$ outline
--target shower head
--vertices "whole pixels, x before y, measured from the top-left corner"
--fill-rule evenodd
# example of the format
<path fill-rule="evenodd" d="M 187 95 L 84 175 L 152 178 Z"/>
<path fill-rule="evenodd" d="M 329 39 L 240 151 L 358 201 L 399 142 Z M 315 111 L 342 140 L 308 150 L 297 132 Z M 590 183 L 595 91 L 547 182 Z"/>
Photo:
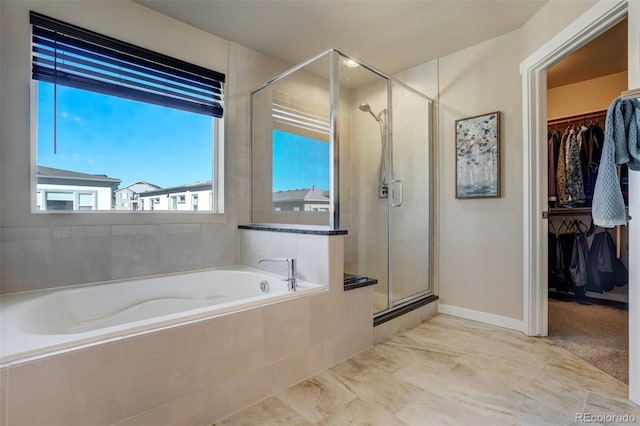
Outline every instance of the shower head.
<path fill-rule="evenodd" d="M 359 108 L 361 111 L 368 112 L 366 111 L 371 112 L 371 109 L 369 104 L 365 102 L 362 102 L 359 106 Z"/>
<path fill-rule="evenodd" d="M 363 102 L 359 105 L 359 109 L 364 112 L 368 112 L 373 116 L 376 121 L 380 122 L 381 119 L 373 113 L 369 104 L 365 102 Z"/>

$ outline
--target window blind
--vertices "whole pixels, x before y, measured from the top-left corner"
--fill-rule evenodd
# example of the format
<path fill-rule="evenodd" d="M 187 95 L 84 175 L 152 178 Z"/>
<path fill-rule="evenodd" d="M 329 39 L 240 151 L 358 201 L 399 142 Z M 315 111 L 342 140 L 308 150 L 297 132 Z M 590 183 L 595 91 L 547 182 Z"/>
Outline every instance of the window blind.
<path fill-rule="evenodd" d="M 318 106 L 314 106 L 310 102 L 300 99 L 294 99 L 290 94 L 274 90 L 272 104 L 272 116 L 274 123 L 274 128 L 290 133 L 298 134 L 318 140 L 329 142 L 330 138 L 330 126 L 328 113 L 326 105 Z"/>
<path fill-rule="evenodd" d="M 124 42 L 30 11 L 30 22 L 32 26 L 32 79 L 168 107 L 221 118 L 223 113 L 225 75 L 221 73 Z"/>

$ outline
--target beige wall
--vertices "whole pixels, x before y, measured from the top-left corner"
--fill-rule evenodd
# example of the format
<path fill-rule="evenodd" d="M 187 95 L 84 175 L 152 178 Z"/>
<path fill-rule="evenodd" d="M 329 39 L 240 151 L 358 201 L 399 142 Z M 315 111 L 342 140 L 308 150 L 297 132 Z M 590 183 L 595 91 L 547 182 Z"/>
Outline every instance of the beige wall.
<path fill-rule="evenodd" d="M 622 72 L 580 82 L 553 88 L 547 91 L 547 116 L 549 120 L 574 115 L 600 111 L 607 109 L 612 99 L 618 97 L 622 91 L 627 90 L 627 84 L 628 72 Z"/>
<path fill-rule="evenodd" d="M 286 69 L 285 65 L 266 56 L 207 33 L 129 1 L 101 1 L 80 3 L 73 1 L 18 1 L 2 3 L 2 53 L 0 134 L 1 148 L 0 179 L 1 251 L 0 292 L 5 293 L 162 273 L 183 271 L 239 263 L 237 224 L 249 221 L 249 168 L 248 164 L 249 116 L 248 100 L 249 91 Z M 33 10 L 107 35 L 219 71 L 227 74 L 226 92 L 225 181 L 225 215 L 155 213 L 150 215 L 120 212 L 92 214 L 31 214 L 29 186 L 34 164 L 30 155 L 30 37 L 29 10 Z"/>
<path fill-rule="evenodd" d="M 523 320 L 523 267 L 522 122 L 522 91 L 519 63 L 595 3 L 551 1 L 520 29 L 439 59 L 440 94 L 439 125 L 439 265 L 439 295 L 441 304 L 492 314 L 519 320 Z M 455 181 L 454 120 L 494 111 L 501 111 L 501 199 L 455 200 Z"/>

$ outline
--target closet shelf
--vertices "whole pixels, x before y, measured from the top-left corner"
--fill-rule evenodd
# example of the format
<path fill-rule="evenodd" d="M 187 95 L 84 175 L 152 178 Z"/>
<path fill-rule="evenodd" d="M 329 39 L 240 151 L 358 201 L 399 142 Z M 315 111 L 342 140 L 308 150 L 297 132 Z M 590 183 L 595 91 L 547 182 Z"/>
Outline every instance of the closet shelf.
<path fill-rule="evenodd" d="M 621 93 L 621 99 L 623 100 L 636 99 L 640 98 L 640 88 L 639 88 L 637 89 L 636 89 L 625 91 Z"/>
<path fill-rule="evenodd" d="M 600 110 L 596 111 L 568 116 L 555 118 L 547 120 L 547 125 L 550 126 L 561 124 L 574 122 L 583 120 L 587 120 L 597 118 L 602 118 L 606 117 L 607 110 Z"/>
<path fill-rule="evenodd" d="M 580 215 L 584 215 L 591 214 L 593 208 L 589 207 L 585 207 L 567 208 L 558 207 L 560 208 L 549 208 L 549 216 L 559 216 Z"/>
<path fill-rule="evenodd" d="M 592 207 L 584 207 L 568 208 L 558 207 L 556 208 L 550 208 L 548 211 L 548 216 L 566 216 L 587 215 L 592 213 Z M 627 211 L 628 213 L 628 207 L 625 207 Z"/>

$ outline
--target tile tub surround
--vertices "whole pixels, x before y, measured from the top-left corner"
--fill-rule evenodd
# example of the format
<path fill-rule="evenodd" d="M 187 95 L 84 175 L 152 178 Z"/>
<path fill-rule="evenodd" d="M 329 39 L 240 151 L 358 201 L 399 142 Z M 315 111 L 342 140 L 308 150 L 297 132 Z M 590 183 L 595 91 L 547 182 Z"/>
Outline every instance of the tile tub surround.
<path fill-rule="evenodd" d="M 243 239 L 244 250 L 258 250 L 257 243 L 266 245 L 262 257 L 294 255 L 300 259 L 300 272 L 330 284 L 327 291 L 228 314 L 210 319 L 77 350 L 28 362 L 10 364 L 0 370 L 0 398 L 6 406 L 2 405 L 1 426 L 41 425 L 131 425 L 146 424 L 174 426 L 178 424 L 209 424 L 243 409 L 372 346 L 373 342 L 372 309 L 373 287 L 365 287 L 347 292 L 343 291 L 343 236 L 294 235 L 248 231 L 267 237 L 254 242 L 251 235 Z M 315 262 L 312 269 L 305 267 L 312 258 Z M 246 258 L 259 254 L 252 251 Z"/>
<path fill-rule="evenodd" d="M 216 424 L 225 426 L 259 424 L 268 419 L 270 424 L 325 425 L 360 424 L 383 425 L 541 425 L 576 424 L 576 414 L 587 413 L 597 416 L 635 416 L 636 422 L 640 420 L 640 408 L 627 400 L 627 386 L 567 351 L 543 339 L 528 337 L 516 332 L 441 314 L 403 333 L 378 343 L 374 347 L 324 371 Z"/>
<path fill-rule="evenodd" d="M 166 328 L 278 302 L 283 300 L 301 297 L 308 293 L 322 293 L 327 287 L 299 280 L 297 293 L 287 291 L 286 276 L 273 274 L 243 265 L 185 273 L 161 275 L 138 280 L 123 280 L 48 290 L 10 294 L 0 298 L 0 366 L 13 361 L 24 362 L 29 358 L 42 357 L 64 350 L 72 350 L 85 344 L 99 344 L 112 340 L 130 337 Z M 260 283 L 269 282 L 269 292 L 261 292 Z"/>
<path fill-rule="evenodd" d="M 0 243 L 2 247 L 2 269 L 0 273 L 0 293 L 4 294 L 95 282 L 133 278 L 166 273 L 173 273 L 238 264 L 238 255 L 236 230 L 224 224 L 187 224 L 178 224 L 27 227 L 5 228 L 0 229 Z"/>

